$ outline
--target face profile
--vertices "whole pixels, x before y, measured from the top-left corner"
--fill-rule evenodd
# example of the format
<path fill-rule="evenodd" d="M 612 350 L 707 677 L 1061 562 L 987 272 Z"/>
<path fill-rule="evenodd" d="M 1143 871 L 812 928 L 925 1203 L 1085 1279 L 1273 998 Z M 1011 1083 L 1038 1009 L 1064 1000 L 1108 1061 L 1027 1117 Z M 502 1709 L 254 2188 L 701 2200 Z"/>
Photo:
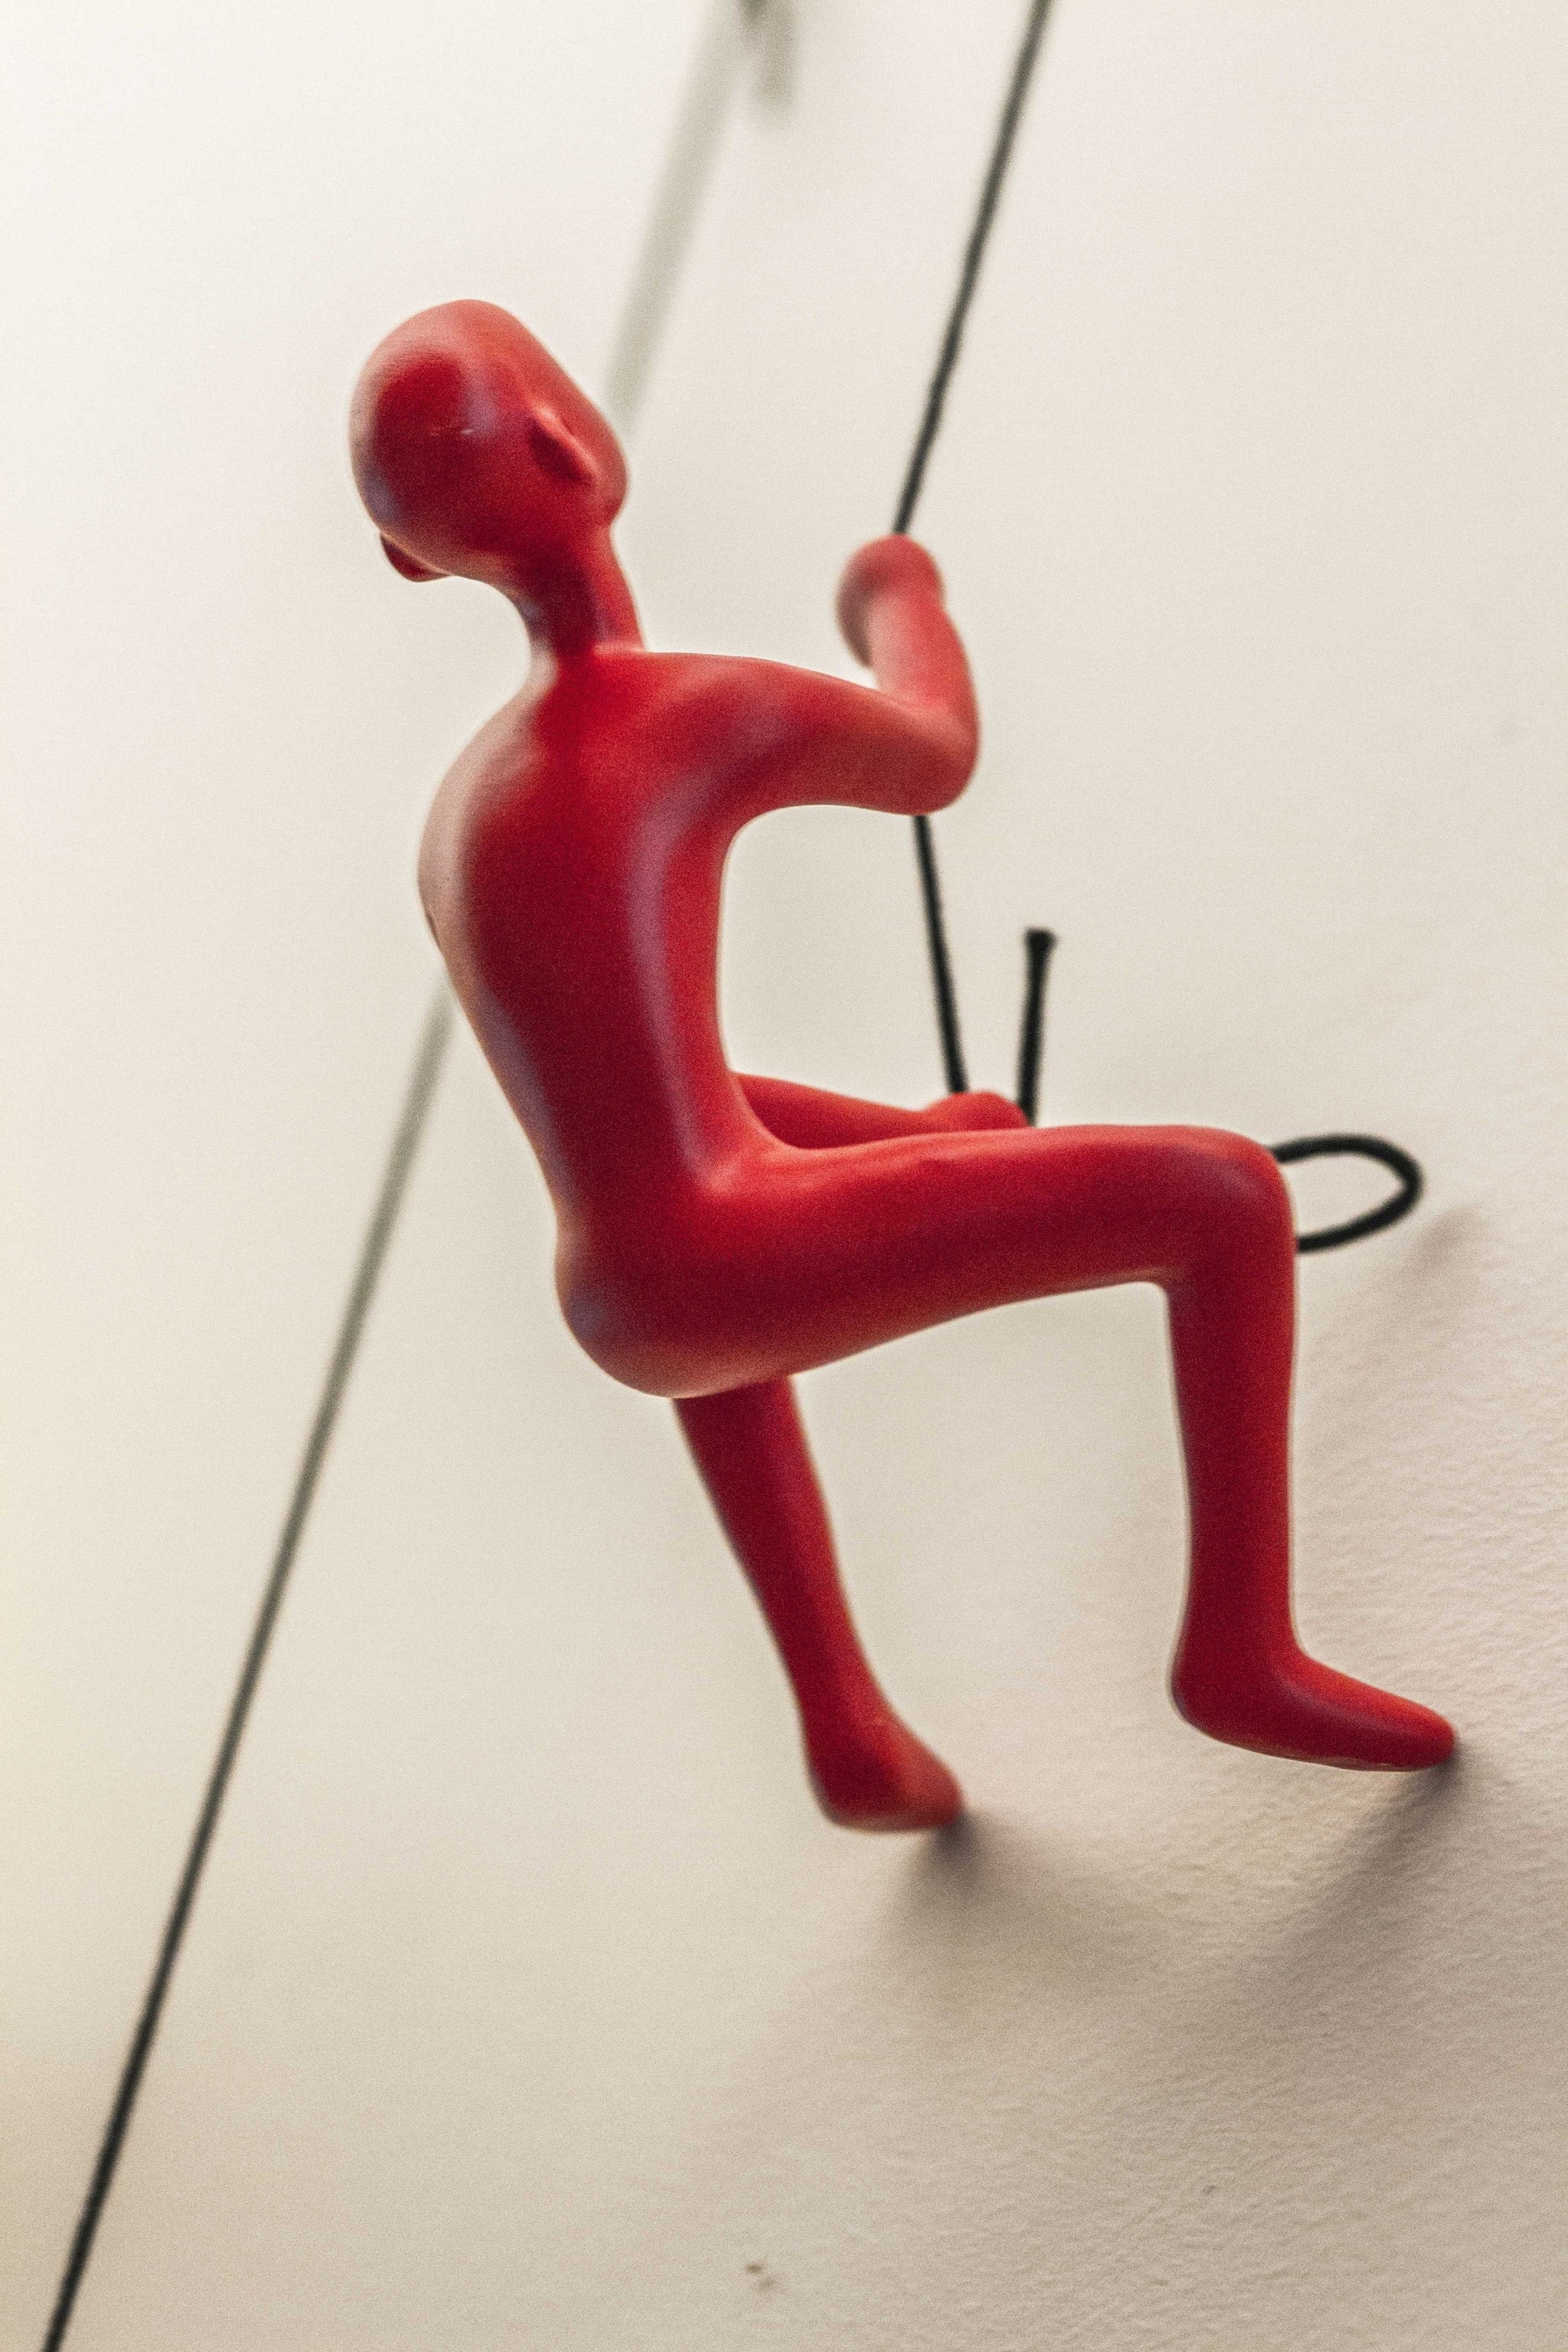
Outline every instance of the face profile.
<path fill-rule="evenodd" d="M 524 602 L 574 562 L 589 566 L 626 494 L 625 460 L 610 425 L 532 335 L 508 313 L 489 303 L 466 299 L 418 313 L 383 341 L 362 373 L 351 410 L 351 446 L 355 480 L 395 567 L 414 580 L 457 573 L 489 583 Z"/>

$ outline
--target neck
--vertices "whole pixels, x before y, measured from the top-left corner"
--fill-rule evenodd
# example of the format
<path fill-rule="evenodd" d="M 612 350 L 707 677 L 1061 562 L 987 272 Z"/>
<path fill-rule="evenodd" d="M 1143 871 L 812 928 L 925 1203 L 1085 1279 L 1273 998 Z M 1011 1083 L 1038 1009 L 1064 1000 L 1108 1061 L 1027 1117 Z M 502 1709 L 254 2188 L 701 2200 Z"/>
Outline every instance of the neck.
<path fill-rule="evenodd" d="M 633 598 L 605 532 L 547 570 L 537 572 L 513 596 L 531 638 L 561 659 L 605 644 L 642 642 Z"/>

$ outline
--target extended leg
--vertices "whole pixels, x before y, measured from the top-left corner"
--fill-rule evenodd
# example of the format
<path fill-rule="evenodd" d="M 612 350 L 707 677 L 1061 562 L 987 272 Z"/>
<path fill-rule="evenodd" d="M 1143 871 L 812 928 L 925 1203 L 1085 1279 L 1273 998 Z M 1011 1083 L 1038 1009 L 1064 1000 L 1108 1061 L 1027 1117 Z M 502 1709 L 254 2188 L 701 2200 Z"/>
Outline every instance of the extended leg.
<path fill-rule="evenodd" d="M 812 1782 L 828 1817 L 847 1826 L 874 1830 L 918 1830 L 947 1823 L 962 1811 L 962 1792 L 950 1772 L 900 1721 L 878 1685 L 856 1635 L 838 1576 L 830 1528 L 789 1381 L 783 1379 L 677 1402 L 681 1426 L 722 1524 L 763 1609 L 797 1700 Z"/>
<path fill-rule="evenodd" d="M 1293 1308 L 1293 1236 L 1282 1186 L 1259 1167 L 1249 1187 L 1239 1167 L 1230 1170 L 1212 1244 L 1200 1249 L 1168 1289 L 1173 1361 L 1191 1502 L 1191 1560 L 1188 1603 L 1172 1675 L 1172 1695 L 1185 1718 L 1217 1738 L 1279 1756 L 1366 1769 L 1418 1769 L 1443 1761 L 1454 1747 L 1451 1727 L 1435 1712 L 1323 1666 L 1301 1650 L 1291 1618 L 1288 1461 Z"/>
<path fill-rule="evenodd" d="M 1167 1293 L 1192 1519 L 1190 1601 L 1172 1676 L 1176 1704 L 1192 1723 L 1219 1738 L 1284 1756 L 1373 1769 L 1417 1769 L 1443 1761 L 1454 1744 L 1450 1727 L 1429 1710 L 1320 1665 L 1300 1649 L 1290 1617 L 1289 1427 L 1295 1276 L 1289 1196 L 1269 1154 L 1241 1138 L 1205 1129 L 1077 1129 L 936 1135 L 759 1162 L 753 1183 L 727 1196 L 726 1253 L 691 1273 L 721 1318 L 740 1301 L 747 1336 L 765 1335 L 773 1349 L 770 1369 L 791 1371 L 1005 1302 L 1126 1282 L 1155 1283 Z"/>

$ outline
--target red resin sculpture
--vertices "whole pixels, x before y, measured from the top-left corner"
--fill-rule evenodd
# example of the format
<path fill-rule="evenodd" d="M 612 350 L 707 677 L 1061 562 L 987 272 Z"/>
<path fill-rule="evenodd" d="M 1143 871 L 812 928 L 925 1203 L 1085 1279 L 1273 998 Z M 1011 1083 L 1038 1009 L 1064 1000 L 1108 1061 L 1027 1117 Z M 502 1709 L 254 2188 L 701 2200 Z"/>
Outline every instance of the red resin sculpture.
<path fill-rule="evenodd" d="M 445 779 L 423 841 L 420 889 L 457 993 L 542 1165 L 558 1216 L 557 1287 L 570 1328 L 600 1367 L 632 1387 L 668 1398 L 773 1635 L 798 1702 L 812 1781 L 832 1819 L 866 1829 L 914 1830 L 950 1822 L 963 1806 L 954 1777 L 896 1716 L 862 1654 L 840 1586 L 830 1531 L 790 1385 L 793 1374 L 1003 1303 L 1135 1281 L 1164 1290 L 1191 1507 L 1191 1580 L 1171 1686 L 1186 1720 L 1218 1738 L 1287 1758 L 1400 1770 L 1440 1763 L 1454 1739 L 1440 1716 L 1323 1666 L 1299 1646 L 1290 1611 L 1288 1445 L 1295 1274 L 1289 1200 L 1270 1154 L 1241 1136 L 1186 1127 L 1032 1129 L 1002 1097 L 969 1093 L 910 1112 L 730 1070 L 719 1026 L 716 975 L 721 870 L 740 827 L 773 808 L 835 802 L 905 815 L 946 808 L 970 778 L 978 732 L 968 668 L 931 557 L 908 538 L 875 541 L 852 558 L 838 594 L 840 625 L 875 688 L 763 661 L 647 652 L 609 535 L 627 484 L 622 451 L 606 422 L 520 323 L 492 305 L 465 300 L 416 316 L 381 345 L 360 381 L 352 420 L 356 479 L 393 563 L 413 580 L 456 573 L 493 584 L 520 610 L 534 650 L 530 677 Z"/>

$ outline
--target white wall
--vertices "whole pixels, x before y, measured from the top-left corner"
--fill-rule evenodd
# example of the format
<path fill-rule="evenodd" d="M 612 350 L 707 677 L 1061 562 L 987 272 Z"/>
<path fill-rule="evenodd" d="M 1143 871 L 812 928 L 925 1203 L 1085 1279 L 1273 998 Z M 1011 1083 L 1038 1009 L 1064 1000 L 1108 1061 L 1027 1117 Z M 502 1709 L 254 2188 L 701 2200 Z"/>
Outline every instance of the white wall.
<path fill-rule="evenodd" d="M 1429 1203 L 1397 1233 L 1305 1267 L 1299 1434 L 1301 1619 L 1334 1661 L 1444 1707 L 1465 1742 L 1451 1772 L 1383 1782 L 1260 1760 L 1202 1742 L 1173 1719 L 1163 1676 L 1182 1549 L 1178 1465 L 1154 1300 L 1140 1292 L 1016 1309 L 819 1375 L 806 1402 L 872 1654 L 974 1802 L 962 1833 L 879 1844 L 835 1832 L 811 1811 L 785 1696 L 665 1409 L 595 1375 L 562 1333 L 542 1191 L 466 1044 L 454 1057 L 74 2333 L 80 2352 L 931 2346 L 931 2352 L 1560 2352 L 1568 2336 L 1563 1360 L 1568 333 L 1559 98 L 1568 37 L 1545 0 L 1061 0 L 922 520 L 975 653 L 988 751 L 942 840 L 976 1075 L 1011 1067 L 1019 932 L 1049 920 L 1063 940 L 1051 995 L 1047 1113 L 1230 1122 L 1266 1138 L 1364 1125 L 1426 1160 Z M 127 95 L 132 20 L 35 18 L 34 183 L 54 209 L 31 271 L 13 444 L 50 456 L 26 474 L 5 644 L 16 665 L 7 1380 L 19 1433 L 6 1565 L 4 2344 L 33 2343 L 259 1574 L 426 974 L 406 878 L 416 814 L 515 656 L 504 622 L 465 590 L 413 593 L 370 564 L 335 441 L 358 356 L 415 302 L 465 289 L 509 299 L 591 372 L 692 30 L 691 10 L 412 11 L 359 85 L 362 32 L 297 10 L 238 23 L 170 14 L 168 57 Z M 742 109 L 637 452 L 624 538 L 660 640 L 834 659 L 829 590 L 844 553 L 886 523 L 1018 16 L 1013 0 L 803 0 L 795 91 L 784 112 Z M 737 1060 L 911 1099 L 937 1090 L 907 834 L 852 812 L 773 818 L 742 846 L 728 923 Z M 411 114 L 441 127 L 409 180 Z"/>
<path fill-rule="evenodd" d="M 540 0 L 351 8 L 160 0 L 22 0 L 3 31 L 5 583 L 0 593 L 5 1153 L 0 1158 L 5 1519 L 0 1539 L 0 1979 L 5 2126 L 0 2134 L 0 2342 L 36 2345 L 275 1536 L 432 978 L 408 881 L 428 782 L 504 688 L 516 631 L 481 599 L 418 604 L 382 562 L 346 475 L 342 419 L 358 364 L 389 321 L 458 288 L 493 292 L 532 313 L 574 365 L 600 366 L 699 15 L 698 0 L 563 11 Z"/>

